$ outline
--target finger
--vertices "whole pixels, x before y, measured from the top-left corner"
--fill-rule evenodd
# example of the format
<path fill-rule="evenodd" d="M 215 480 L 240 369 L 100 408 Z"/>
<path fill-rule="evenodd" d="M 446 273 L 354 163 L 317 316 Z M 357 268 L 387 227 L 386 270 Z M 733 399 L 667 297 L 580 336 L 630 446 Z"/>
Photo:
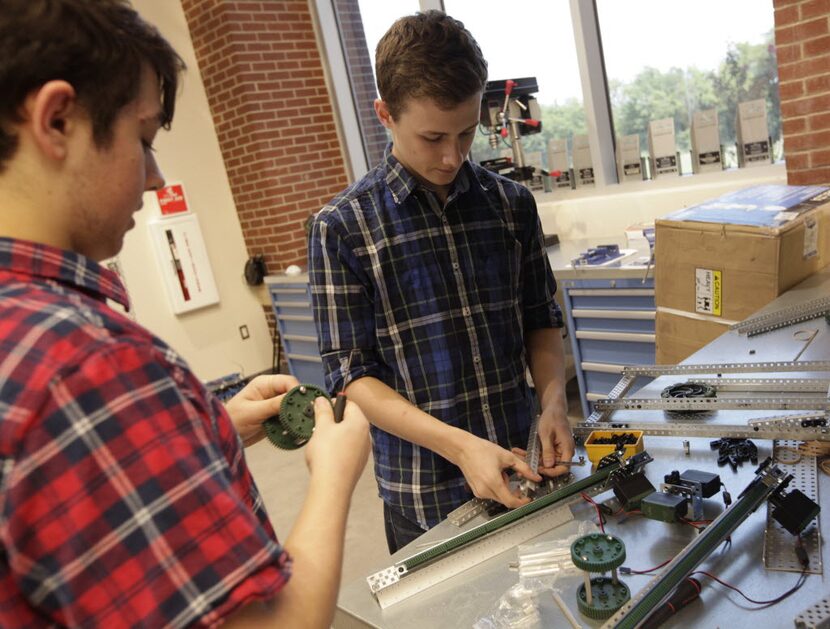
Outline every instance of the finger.
<path fill-rule="evenodd" d="M 333 408 L 331 403 L 327 398 L 320 396 L 314 400 L 314 417 L 316 425 L 333 424 L 334 422 Z"/>
<path fill-rule="evenodd" d="M 507 480 L 503 476 L 501 484 L 494 488 L 494 499 L 509 508 L 514 509 L 530 502 L 530 498 L 520 496 L 511 492 Z"/>
<path fill-rule="evenodd" d="M 541 443 L 542 447 L 542 467 L 550 468 L 556 463 L 556 452 L 554 448 L 553 439 L 549 437 L 549 438 L 542 439 Z"/>
<path fill-rule="evenodd" d="M 512 453 L 522 459 L 526 459 L 527 454 L 526 450 L 516 447 L 514 447 L 510 449 Z"/>
<path fill-rule="evenodd" d="M 264 375 L 256 377 L 252 382 L 256 390 L 264 400 L 269 398 L 286 393 L 291 389 L 300 384 L 296 377 L 285 374 L 273 374 L 269 375 Z"/>
<path fill-rule="evenodd" d="M 510 468 L 523 477 L 538 482 L 542 480 L 541 476 L 537 473 L 533 471 L 527 463 L 515 455 L 509 455 L 509 458 L 506 462 L 505 466 Z"/>

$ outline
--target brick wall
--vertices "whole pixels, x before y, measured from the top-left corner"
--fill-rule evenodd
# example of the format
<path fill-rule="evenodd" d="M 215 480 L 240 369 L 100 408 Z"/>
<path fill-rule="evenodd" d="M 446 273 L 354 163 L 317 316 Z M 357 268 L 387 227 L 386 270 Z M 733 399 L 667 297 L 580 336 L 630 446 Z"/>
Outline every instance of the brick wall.
<path fill-rule="evenodd" d="M 306 1 L 182 0 L 199 67 L 189 70 L 201 72 L 248 252 L 264 254 L 270 273 L 292 264 L 306 265 L 306 241 L 303 226 L 308 217 L 349 184 L 314 31 L 309 5 Z"/>
<path fill-rule="evenodd" d="M 783 133 L 789 183 L 794 185 L 830 183 L 830 0 L 774 0 L 775 16 L 775 35 L 778 60 Z"/>

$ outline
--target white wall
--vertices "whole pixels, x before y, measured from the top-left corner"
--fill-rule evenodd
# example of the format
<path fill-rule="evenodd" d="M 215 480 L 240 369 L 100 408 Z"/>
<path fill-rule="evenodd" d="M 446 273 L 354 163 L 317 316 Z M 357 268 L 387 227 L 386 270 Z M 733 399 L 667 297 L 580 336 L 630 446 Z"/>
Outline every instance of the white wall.
<path fill-rule="evenodd" d="M 133 0 L 133 5 L 145 19 L 156 25 L 184 59 L 188 67 L 183 79 L 172 131 L 159 133 L 156 143 L 158 161 L 168 181 L 183 181 L 191 207 L 198 216 L 220 297 L 220 304 L 177 316 L 172 313 L 153 251 L 146 222 L 154 217 L 151 201 L 145 200 L 145 208 L 136 218 L 137 225 L 128 235 L 119 258 L 137 320 L 166 341 L 186 359 L 199 377 L 206 380 L 236 372 L 247 374 L 269 368 L 272 356 L 272 344 L 257 292 L 246 286 L 242 275 L 247 253 L 198 66 L 183 11 L 180 2 L 171 0 Z M 249 328 L 250 338 L 243 342 L 238 327 L 244 324 Z"/>
<path fill-rule="evenodd" d="M 637 223 L 648 222 L 669 213 L 742 188 L 758 185 L 788 183 L 785 164 L 771 165 L 711 173 L 611 185 L 604 188 L 535 194 L 543 229 L 546 234 L 557 234 L 562 241 L 590 238 L 607 238 L 622 237 L 626 227 Z"/>

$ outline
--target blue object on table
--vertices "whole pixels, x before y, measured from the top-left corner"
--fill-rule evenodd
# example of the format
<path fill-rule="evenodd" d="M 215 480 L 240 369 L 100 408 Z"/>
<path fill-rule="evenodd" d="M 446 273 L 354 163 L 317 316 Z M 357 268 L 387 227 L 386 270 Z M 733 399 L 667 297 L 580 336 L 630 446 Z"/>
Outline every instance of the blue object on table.
<path fill-rule="evenodd" d="M 620 252 L 618 245 L 600 245 L 596 247 L 590 248 L 586 251 L 580 254 L 579 257 L 572 260 L 573 267 L 579 266 L 598 265 L 607 263 L 623 256 Z"/>

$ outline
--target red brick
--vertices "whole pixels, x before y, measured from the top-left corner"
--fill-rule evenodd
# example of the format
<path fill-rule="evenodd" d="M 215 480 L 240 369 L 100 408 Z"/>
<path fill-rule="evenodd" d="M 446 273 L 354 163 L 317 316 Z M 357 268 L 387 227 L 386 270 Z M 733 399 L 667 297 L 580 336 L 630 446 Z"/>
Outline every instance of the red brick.
<path fill-rule="evenodd" d="M 808 152 L 798 153 L 788 153 L 786 150 L 787 146 L 787 142 L 785 138 L 785 153 L 786 163 L 788 171 L 805 169 L 809 167 L 809 158 L 810 154 Z"/>
<path fill-rule="evenodd" d="M 817 130 L 830 129 L 830 113 L 825 113 L 821 114 L 815 114 L 807 118 L 808 128 L 813 131 Z"/>
<path fill-rule="evenodd" d="M 819 38 L 804 42 L 803 47 L 804 58 L 820 55 L 825 55 L 830 52 L 830 36 L 825 36 Z"/>
<path fill-rule="evenodd" d="M 830 168 L 820 168 L 818 169 L 812 169 L 805 171 L 788 172 L 788 182 L 792 185 L 827 185 L 830 181 Z"/>
<path fill-rule="evenodd" d="M 812 168 L 830 166 L 830 150 L 820 150 L 818 151 L 814 151 L 810 153 L 810 167 Z"/>
<path fill-rule="evenodd" d="M 797 79 L 825 74 L 830 66 L 830 54 L 818 57 L 814 57 L 800 63 L 790 64 L 779 66 L 779 80 L 783 82 Z"/>
<path fill-rule="evenodd" d="M 800 44 L 790 44 L 792 45 L 778 46 L 776 48 L 776 56 L 779 64 L 800 61 L 802 57 Z"/>
<path fill-rule="evenodd" d="M 830 146 L 830 130 L 816 133 L 808 133 L 790 136 L 786 138 L 786 145 L 788 150 L 796 151 L 796 152 L 807 149 L 821 148 L 826 146 Z"/>
<path fill-rule="evenodd" d="M 826 17 L 830 12 L 830 0 L 810 0 L 800 5 L 801 19 L 805 20 L 821 16 Z"/>
<path fill-rule="evenodd" d="M 784 7 L 776 8 L 774 14 L 774 22 L 776 26 L 786 26 L 791 25 L 799 21 L 799 7 L 795 5 Z"/>
<path fill-rule="evenodd" d="M 807 119 L 803 117 L 799 118 L 789 118 L 782 121 L 783 132 L 785 136 L 793 135 L 805 132 L 807 129 Z"/>
<path fill-rule="evenodd" d="M 781 102 L 781 109 L 783 119 L 817 113 L 822 113 L 830 111 L 830 95 L 822 95 L 790 102 Z"/>
<path fill-rule="evenodd" d="M 804 81 L 799 80 L 797 81 L 792 81 L 780 84 L 779 89 L 779 93 L 781 100 L 792 100 L 800 97 L 805 94 L 805 85 Z"/>

